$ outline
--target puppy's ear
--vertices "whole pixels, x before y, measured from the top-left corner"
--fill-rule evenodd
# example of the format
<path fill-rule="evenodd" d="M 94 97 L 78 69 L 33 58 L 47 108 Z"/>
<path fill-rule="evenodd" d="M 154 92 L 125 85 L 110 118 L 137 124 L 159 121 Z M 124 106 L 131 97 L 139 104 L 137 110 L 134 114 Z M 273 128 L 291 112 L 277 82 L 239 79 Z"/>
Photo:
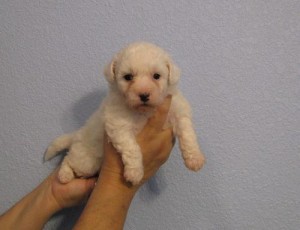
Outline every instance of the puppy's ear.
<path fill-rule="evenodd" d="M 169 70 L 169 84 L 172 85 L 176 84 L 178 81 L 180 77 L 180 69 L 174 64 L 172 60 L 170 60 L 167 62 L 167 66 Z"/>
<path fill-rule="evenodd" d="M 109 83 L 113 83 L 115 79 L 115 70 L 117 57 L 115 56 L 111 61 L 105 68 L 104 70 L 104 74 L 106 78 L 106 79 Z"/>

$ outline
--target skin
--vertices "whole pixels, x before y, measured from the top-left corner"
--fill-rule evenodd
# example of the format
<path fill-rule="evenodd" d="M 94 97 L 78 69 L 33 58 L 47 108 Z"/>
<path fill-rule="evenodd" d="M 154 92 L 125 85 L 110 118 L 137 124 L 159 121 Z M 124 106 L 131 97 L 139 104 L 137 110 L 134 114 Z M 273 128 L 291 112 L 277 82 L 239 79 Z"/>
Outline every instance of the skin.
<path fill-rule="evenodd" d="M 61 184 L 58 179 L 58 171 L 57 169 L 47 177 L 38 187 L 28 194 L 4 214 L 0 216 L 0 225 L 2 229 L 18 229 L 22 230 L 31 229 L 42 229 L 44 225 L 52 215 L 61 209 L 81 204 L 83 200 L 85 200 L 94 187 L 96 180 L 95 178 L 89 179 L 75 179 L 67 184 Z"/>
<path fill-rule="evenodd" d="M 67 184 L 61 184 L 57 177 L 58 173 L 57 169 L 44 180 L 39 186 L 26 196 L 0 217 L 0 225 L 2 229 L 42 229 L 44 225 L 53 214 L 64 208 L 81 204 L 89 198 L 84 210 L 74 227 L 75 230 L 88 229 L 92 230 L 95 229 L 115 229 L 113 230 L 123 229 L 129 207 L 134 196 L 140 187 L 151 177 L 155 174 L 160 167 L 168 158 L 174 143 L 173 136 L 171 128 L 163 129 L 166 119 L 171 101 L 171 97 L 168 97 L 149 120 L 147 124 L 137 137 L 137 140 L 143 152 L 144 174 L 143 181 L 139 184 L 134 186 L 124 180 L 123 173 L 123 166 L 120 155 L 108 141 L 105 141 L 104 150 L 104 158 L 98 180 L 96 178 L 84 179 L 75 179 Z"/>

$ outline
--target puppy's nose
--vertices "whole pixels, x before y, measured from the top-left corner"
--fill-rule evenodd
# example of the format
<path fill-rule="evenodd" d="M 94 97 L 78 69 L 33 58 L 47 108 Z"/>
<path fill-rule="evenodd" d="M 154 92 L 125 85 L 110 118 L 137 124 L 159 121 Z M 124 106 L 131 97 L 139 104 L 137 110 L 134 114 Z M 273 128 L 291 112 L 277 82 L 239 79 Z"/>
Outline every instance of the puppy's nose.
<path fill-rule="evenodd" d="M 144 93 L 145 94 L 140 94 L 139 96 L 141 101 L 144 102 L 150 101 L 149 100 L 149 98 L 150 94 Z"/>

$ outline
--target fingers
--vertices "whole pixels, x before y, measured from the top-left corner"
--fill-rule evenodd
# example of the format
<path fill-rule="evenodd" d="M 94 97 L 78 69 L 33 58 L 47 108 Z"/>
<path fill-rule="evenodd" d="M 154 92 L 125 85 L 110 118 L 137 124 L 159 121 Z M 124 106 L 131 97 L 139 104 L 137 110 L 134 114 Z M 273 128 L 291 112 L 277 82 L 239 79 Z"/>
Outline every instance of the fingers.
<path fill-rule="evenodd" d="M 92 191 L 94 188 L 97 181 L 97 178 L 95 177 L 91 177 L 93 178 L 86 179 L 86 187 L 87 191 Z"/>
<path fill-rule="evenodd" d="M 75 205 L 82 204 L 86 203 L 89 197 L 95 186 L 97 178 L 93 177 L 94 178 L 84 179 L 80 178 L 72 180 L 68 185 L 69 187 L 68 189 L 69 193 L 68 198 L 69 206 L 73 206 Z"/>
<path fill-rule="evenodd" d="M 161 130 L 163 127 L 166 121 L 171 103 L 172 97 L 170 94 L 169 96 L 167 96 L 163 103 L 157 108 L 157 110 L 151 118 L 150 117 L 146 126 L 148 126 L 156 130 Z"/>
<path fill-rule="evenodd" d="M 90 178 L 86 180 L 85 183 L 85 190 L 86 188 L 85 195 L 85 201 L 86 199 L 86 202 L 89 197 L 91 193 L 95 187 L 96 186 L 97 178 Z"/>

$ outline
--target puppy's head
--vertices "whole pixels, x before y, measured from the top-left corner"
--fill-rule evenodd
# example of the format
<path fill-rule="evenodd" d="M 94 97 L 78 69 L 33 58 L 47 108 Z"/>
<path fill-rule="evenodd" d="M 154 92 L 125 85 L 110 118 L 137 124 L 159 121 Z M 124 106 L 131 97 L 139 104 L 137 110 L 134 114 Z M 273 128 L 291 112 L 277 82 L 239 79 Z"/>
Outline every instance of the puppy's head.
<path fill-rule="evenodd" d="M 140 112 L 146 112 L 151 110 L 161 104 L 165 97 L 170 93 L 170 89 L 174 87 L 179 79 L 180 71 L 164 50 L 150 43 L 133 43 L 119 52 L 105 69 L 104 73 L 108 82 L 124 96 L 126 104 L 130 107 Z"/>

